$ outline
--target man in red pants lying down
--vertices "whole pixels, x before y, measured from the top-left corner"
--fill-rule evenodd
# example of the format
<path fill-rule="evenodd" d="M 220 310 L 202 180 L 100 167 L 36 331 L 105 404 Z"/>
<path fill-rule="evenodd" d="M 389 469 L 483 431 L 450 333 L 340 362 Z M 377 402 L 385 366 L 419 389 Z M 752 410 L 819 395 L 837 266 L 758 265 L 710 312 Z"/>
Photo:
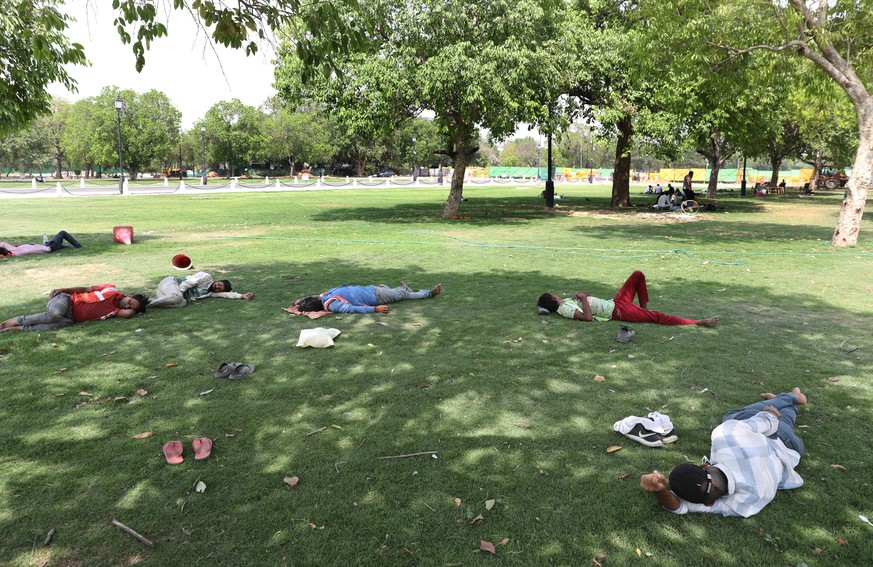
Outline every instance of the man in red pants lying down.
<path fill-rule="evenodd" d="M 634 271 L 611 301 L 591 296 L 583 291 L 575 293 L 572 298 L 562 299 L 554 295 L 546 293 L 540 296 L 537 304 L 541 311 L 556 312 L 564 317 L 576 320 L 589 322 L 593 320 L 604 321 L 615 320 L 627 322 L 641 322 L 668 325 L 698 325 L 706 327 L 717 327 L 718 317 L 697 320 L 688 319 L 648 310 L 648 295 L 645 276 L 641 271 Z M 639 298 L 639 306 L 633 303 L 635 296 Z"/>

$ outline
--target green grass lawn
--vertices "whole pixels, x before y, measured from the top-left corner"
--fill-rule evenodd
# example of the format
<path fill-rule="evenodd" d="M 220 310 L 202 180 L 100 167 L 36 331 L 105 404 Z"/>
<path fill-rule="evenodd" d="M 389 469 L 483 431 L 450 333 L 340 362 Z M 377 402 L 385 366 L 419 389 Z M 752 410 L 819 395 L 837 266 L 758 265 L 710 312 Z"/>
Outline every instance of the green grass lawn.
<path fill-rule="evenodd" d="M 175 253 L 185 252 L 199 268 L 232 280 L 236 290 L 256 293 L 254 301 L 205 300 L 177 310 L 153 310 L 136 319 L 81 324 L 55 333 L 0 333 L 0 565 L 495 565 L 583 565 L 736 566 L 865 565 L 873 555 L 873 528 L 859 522 L 858 514 L 873 516 L 870 494 L 873 292 L 869 220 L 855 249 L 828 247 L 839 208 L 838 195 L 719 199 L 720 210 L 683 223 L 642 207 L 651 197 L 634 194 L 641 207 L 626 212 L 608 210 L 608 187 L 564 186 L 556 212 L 546 212 L 537 187 L 469 187 L 460 220 L 440 219 L 446 188 L 409 188 L 289 193 L 5 200 L 0 239 L 20 244 L 66 228 L 86 245 L 80 250 L 0 260 L 0 319 L 43 310 L 51 288 L 113 282 L 127 292 L 153 292 Z M 807 485 L 784 493 L 752 519 L 670 514 L 639 487 L 639 475 L 709 454 L 709 434 L 726 411 L 796 385 L 810 396 L 798 422 L 808 450 L 798 470 Z M 721 316 L 718 329 L 633 324 L 638 336 L 630 345 L 614 342 L 619 323 L 582 323 L 536 314 L 535 299 L 546 290 L 566 297 L 579 289 L 610 298 L 634 268 L 648 274 L 652 309 L 694 318 Z M 422 289 L 442 281 L 445 293 L 433 300 L 398 303 L 389 314 L 329 316 L 314 322 L 282 312 L 293 299 L 345 283 L 395 285 L 402 280 Z M 644 447 L 613 432 L 614 421 L 651 410 L 668 414 L 676 424 L 680 442 L 658 449 Z M 296 349 L 299 331 L 320 325 L 342 330 L 331 350 Z M 255 363 L 255 373 L 235 383 L 212 377 L 222 360 Z M 173 438 L 186 443 L 185 463 L 170 467 L 161 456 L 161 444 Z M 215 440 L 211 458 L 194 462 L 190 441 L 200 435 Z M 134 225 L 133 246 L 111 243 L 113 225 Z M 155 542 L 150 549 L 111 524 L 113 517 Z M 496 558 L 479 550 L 481 539 L 496 544 Z M 379 459 L 427 451 L 437 455 Z M 285 476 L 300 477 L 296 488 L 283 483 Z"/>

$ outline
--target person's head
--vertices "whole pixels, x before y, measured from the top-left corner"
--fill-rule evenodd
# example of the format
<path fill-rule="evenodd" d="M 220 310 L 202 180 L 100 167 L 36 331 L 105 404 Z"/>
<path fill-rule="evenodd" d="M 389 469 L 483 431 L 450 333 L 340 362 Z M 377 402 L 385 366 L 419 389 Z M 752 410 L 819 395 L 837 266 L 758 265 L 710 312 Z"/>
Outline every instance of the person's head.
<path fill-rule="evenodd" d="M 557 297 L 552 294 L 544 293 L 538 298 L 537 305 L 540 308 L 546 309 L 548 311 L 553 313 L 558 310 L 559 304 Z"/>
<path fill-rule="evenodd" d="M 323 311 L 324 307 L 320 296 L 315 295 L 296 300 L 293 305 L 297 307 L 300 312 L 314 312 Z"/>
<path fill-rule="evenodd" d="M 711 474 L 707 467 L 695 465 L 688 463 L 684 463 L 675 467 L 669 476 L 670 488 L 674 494 L 686 501 L 699 504 L 710 504 L 724 494 L 714 485 Z"/>
<path fill-rule="evenodd" d="M 149 298 L 141 294 L 135 294 L 130 296 L 126 296 L 121 299 L 118 304 L 121 309 L 129 309 L 137 312 L 138 313 L 145 313 Z"/>
<path fill-rule="evenodd" d="M 691 169 L 688 173 L 688 177 L 690 178 L 693 177 L 694 172 Z"/>
<path fill-rule="evenodd" d="M 3 247 L 0 247 L 0 257 L 10 256 L 12 255 L 7 248 Z"/>
<path fill-rule="evenodd" d="M 220 280 L 212 283 L 209 288 L 209 293 L 219 293 L 228 292 L 232 291 L 232 286 L 230 280 Z"/>

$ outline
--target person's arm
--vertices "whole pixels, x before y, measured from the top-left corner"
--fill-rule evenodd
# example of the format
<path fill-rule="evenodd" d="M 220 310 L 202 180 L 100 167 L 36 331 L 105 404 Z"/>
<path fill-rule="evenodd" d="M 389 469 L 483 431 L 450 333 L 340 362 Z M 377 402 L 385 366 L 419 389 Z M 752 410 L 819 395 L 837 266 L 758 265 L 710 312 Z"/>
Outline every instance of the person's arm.
<path fill-rule="evenodd" d="M 376 307 L 364 305 L 356 305 L 346 302 L 338 300 L 328 302 L 326 309 L 331 312 L 340 313 L 372 313 L 376 311 Z M 383 307 L 387 308 L 387 306 L 376 306 L 379 307 Z"/>
<path fill-rule="evenodd" d="M 681 502 L 677 496 L 669 490 L 668 483 L 668 479 L 661 473 L 656 470 L 651 473 L 642 476 L 640 483 L 642 488 L 648 492 L 654 494 L 659 504 L 666 509 L 674 512 L 680 508 Z"/>
<path fill-rule="evenodd" d="M 135 317 L 138 313 L 138 311 L 131 309 L 118 309 L 115 316 L 121 318 L 131 318 Z"/>
<path fill-rule="evenodd" d="M 52 298 L 61 293 L 65 293 L 71 295 L 77 293 L 88 293 L 94 291 L 94 286 L 84 286 L 82 287 L 64 288 L 54 289 L 50 292 L 49 297 Z"/>
<path fill-rule="evenodd" d="M 573 299 L 578 301 L 582 310 L 582 313 L 578 310 L 575 311 L 573 316 L 574 320 L 589 322 L 593 320 L 591 309 L 588 300 L 588 293 L 583 291 L 574 294 Z"/>
<path fill-rule="evenodd" d="M 254 294 L 250 292 L 248 293 L 241 293 L 230 291 L 232 292 L 215 292 L 208 295 L 211 297 L 216 297 L 229 299 L 233 299 L 250 300 L 254 298 Z"/>

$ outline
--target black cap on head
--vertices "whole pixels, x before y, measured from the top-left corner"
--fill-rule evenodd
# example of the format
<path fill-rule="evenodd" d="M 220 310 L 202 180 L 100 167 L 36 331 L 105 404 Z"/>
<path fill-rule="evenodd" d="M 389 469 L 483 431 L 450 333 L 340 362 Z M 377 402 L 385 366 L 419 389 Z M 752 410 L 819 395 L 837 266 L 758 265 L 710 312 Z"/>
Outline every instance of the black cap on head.
<path fill-rule="evenodd" d="M 707 490 L 711 485 L 709 473 L 701 467 L 693 464 L 686 463 L 676 466 L 669 476 L 670 489 L 679 497 L 689 502 L 701 504 L 706 502 L 710 495 Z"/>

